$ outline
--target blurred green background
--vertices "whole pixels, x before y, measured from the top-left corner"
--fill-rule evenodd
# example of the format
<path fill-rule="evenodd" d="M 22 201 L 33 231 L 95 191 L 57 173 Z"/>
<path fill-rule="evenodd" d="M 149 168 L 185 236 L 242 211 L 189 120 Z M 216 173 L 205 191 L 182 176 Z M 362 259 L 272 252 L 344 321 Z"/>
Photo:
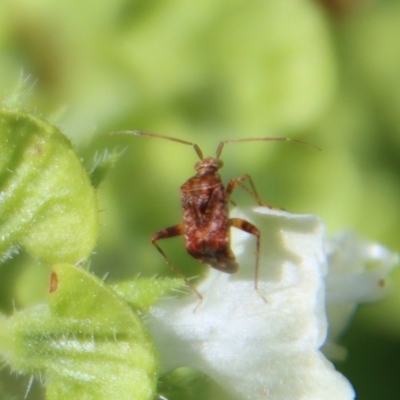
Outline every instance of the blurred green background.
<path fill-rule="evenodd" d="M 94 157 L 106 150 L 126 150 L 99 190 L 102 226 L 98 245 L 92 259 L 92 271 L 113 281 L 137 275 L 171 274 L 149 239 L 153 232 L 180 222 L 179 187 L 192 173 L 197 154 L 188 146 L 144 137 L 109 137 L 108 132 L 125 129 L 140 129 L 197 142 L 205 154 L 214 155 L 218 142 L 223 139 L 268 136 L 286 136 L 309 141 L 322 148 L 322 152 L 292 143 L 249 143 L 226 145 L 223 155 L 225 166 L 221 173 L 225 181 L 245 173 L 252 175 L 261 197 L 271 204 L 296 213 L 312 213 L 324 218 L 329 234 L 347 227 L 364 236 L 398 251 L 400 234 L 400 2 L 393 0 L 213 0 L 95 0 L 72 1 L 60 0 L 3 0 L 0 4 L 0 89 L 4 99 L 11 99 L 21 76 L 25 79 L 24 106 L 58 125 L 74 142 L 89 168 Z M 378 304 L 362 306 L 342 341 L 349 351 L 348 360 L 336 365 L 352 381 L 361 399 L 400 399 L 400 274 L 396 272 L 394 296 Z M 39 301 L 46 295 L 47 269 L 22 254 L 0 267 L 0 307 L 6 313 Z M 174 239 L 161 245 L 188 276 L 198 274 L 205 268 L 185 254 L 182 240 Z M 29 381 L 9 376 L 6 368 L 1 374 L 0 399 L 13 392 L 17 385 L 23 394 Z M 233 197 L 238 204 L 253 204 L 252 199 L 239 192 Z M 29 398 L 40 398 L 40 385 L 36 382 Z"/>

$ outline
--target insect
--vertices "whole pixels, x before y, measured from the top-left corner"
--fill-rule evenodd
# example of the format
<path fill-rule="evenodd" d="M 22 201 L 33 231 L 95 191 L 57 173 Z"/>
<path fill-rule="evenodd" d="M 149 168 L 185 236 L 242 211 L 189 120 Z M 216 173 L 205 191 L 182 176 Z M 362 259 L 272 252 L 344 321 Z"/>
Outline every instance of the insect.
<path fill-rule="evenodd" d="M 180 188 L 183 222 L 156 232 L 151 239 L 152 243 L 177 275 L 181 276 L 202 301 L 203 297 L 174 264 L 159 245 L 158 240 L 184 235 L 186 247 L 189 254 L 199 261 L 225 273 L 232 274 L 238 271 L 239 265 L 231 248 L 230 233 L 230 228 L 234 227 L 253 235 L 256 240 L 256 254 L 254 284 L 256 290 L 265 301 L 259 290 L 258 285 L 260 246 L 261 233 L 257 227 L 242 218 L 229 218 L 229 204 L 232 192 L 240 186 L 256 199 L 259 205 L 273 208 L 260 199 L 252 179 L 248 173 L 230 180 L 225 188 L 218 171 L 224 165 L 220 157 L 225 144 L 230 143 L 257 141 L 291 141 L 314 146 L 310 143 L 295 139 L 276 137 L 248 138 L 225 140 L 219 143 L 215 157 L 203 157 L 203 153 L 197 144 L 183 140 L 153 133 L 132 130 L 128 131 L 115 132 L 112 134 L 121 134 L 152 137 L 164 139 L 192 146 L 200 159 L 195 165 L 196 174 L 185 182 Z M 249 182 L 251 189 L 243 184 L 245 180 Z"/>

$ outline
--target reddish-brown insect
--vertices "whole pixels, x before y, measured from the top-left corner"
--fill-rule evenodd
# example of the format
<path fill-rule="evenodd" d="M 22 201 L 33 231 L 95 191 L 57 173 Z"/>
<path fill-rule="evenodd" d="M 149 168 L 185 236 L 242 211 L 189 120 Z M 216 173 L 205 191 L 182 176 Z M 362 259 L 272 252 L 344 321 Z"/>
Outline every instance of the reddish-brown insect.
<path fill-rule="evenodd" d="M 261 200 L 249 175 L 245 174 L 238 178 L 231 179 L 225 189 L 218 171 L 224 165 L 220 157 L 223 148 L 226 143 L 254 141 L 293 141 L 305 144 L 309 143 L 294 139 L 275 137 L 249 138 L 226 140 L 219 143 L 216 153 L 216 157 L 208 157 L 204 158 L 202 152 L 197 144 L 179 139 L 152 133 L 137 131 L 121 131 L 113 134 L 125 134 L 154 137 L 168 140 L 193 146 L 200 159 L 195 165 L 197 173 L 180 187 L 183 216 L 183 222 L 155 233 L 150 240 L 174 271 L 185 280 L 201 300 L 203 296 L 190 284 L 188 280 L 172 262 L 158 244 L 158 240 L 184 235 L 188 253 L 202 263 L 207 264 L 220 271 L 231 274 L 238 271 L 239 266 L 231 249 L 230 238 L 230 228 L 235 227 L 255 236 L 256 242 L 255 288 L 258 293 L 258 282 L 260 243 L 260 232 L 256 226 L 241 218 L 229 218 L 229 204 L 231 195 L 234 189 L 241 186 L 255 198 L 260 205 L 272 208 Z M 250 182 L 251 190 L 242 184 L 246 179 Z"/>

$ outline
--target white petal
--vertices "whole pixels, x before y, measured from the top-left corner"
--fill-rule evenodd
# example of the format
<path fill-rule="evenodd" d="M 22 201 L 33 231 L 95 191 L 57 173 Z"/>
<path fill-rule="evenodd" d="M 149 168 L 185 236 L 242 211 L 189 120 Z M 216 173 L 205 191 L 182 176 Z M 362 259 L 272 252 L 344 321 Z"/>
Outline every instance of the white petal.
<path fill-rule="evenodd" d="M 325 339 L 326 333 L 324 278 L 326 268 L 323 241 L 324 230 L 320 221 L 314 216 L 300 216 L 260 207 L 241 216 L 237 212 L 235 217 L 241 217 L 255 224 L 262 233 L 261 260 L 258 284 L 265 301 L 254 288 L 255 256 L 255 238 L 234 228 L 234 249 L 241 267 L 238 273 L 231 275 L 211 270 L 202 284 L 198 288 L 205 298 L 196 310 L 199 300 L 194 296 L 164 300 L 151 310 L 149 326 L 161 354 L 161 362 L 164 372 L 183 366 L 195 368 L 205 373 L 231 393 L 233 399 L 331 400 L 354 399 L 354 392 L 348 381 L 336 371 L 319 350 Z"/>
<path fill-rule="evenodd" d="M 398 254 L 391 252 L 381 245 L 364 240 L 356 236 L 353 232 L 347 231 L 343 231 L 328 240 L 326 245 L 329 265 L 329 273 L 326 280 L 327 284 L 327 294 L 329 303 L 359 303 L 379 300 L 386 294 L 388 286 L 387 277 L 399 262 Z"/>
<path fill-rule="evenodd" d="M 347 351 L 334 343 L 340 336 L 346 328 L 360 303 L 376 301 L 382 299 L 388 294 L 390 286 L 388 276 L 399 263 L 399 256 L 381 245 L 361 239 L 350 231 L 343 231 L 328 239 L 326 245 L 326 250 L 328 258 L 329 272 L 326 278 L 327 294 L 327 312 L 329 320 L 329 337 L 324 347 L 324 353 L 333 359 L 344 359 Z"/>

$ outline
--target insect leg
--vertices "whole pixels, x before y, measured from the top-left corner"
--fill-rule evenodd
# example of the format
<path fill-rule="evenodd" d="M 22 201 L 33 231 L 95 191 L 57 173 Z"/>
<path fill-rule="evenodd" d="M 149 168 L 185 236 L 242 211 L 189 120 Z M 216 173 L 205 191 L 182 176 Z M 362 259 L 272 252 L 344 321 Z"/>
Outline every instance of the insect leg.
<path fill-rule="evenodd" d="M 255 226 L 249 222 L 243 219 L 239 218 L 230 218 L 229 221 L 230 226 L 237 228 L 250 234 L 256 236 L 256 256 L 255 275 L 254 279 L 255 289 L 262 299 L 266 302 L 266 300 L 260 292 L 258 286 L 259 265 L 260 253 L 260 241 L 261 235 L 259 229 Z"/>
<path fill-rule="evenodd" d="M 228 198 L 229 199 L 233 191 L 234 190 L 239 186 L 249 193 L 252 197 L 256 199 L 256 200 L 259 205 L 267 207 L 271 209 L 275 209 L 273 207 L 262 200 L 258 194 L 252 179 L 250 175 L 246 174 L 245 174 L 237 178 L 231 179 L 228 184 L 226 190 L 226 194 Z M 251 188 L 251 190 L 242 183 L 246 180 L 248 180 L 250 184 Z"/>
<path fill-rule="evenodd" d="M 184 235 L 184 224 L 180 222 L 180 224 L 167 228 L 153 234 L 151 239 L 152 243 L 161 254 L 165 260 L 169 265 L 174 272 L 185 281 L 186 285 L 198 296 L 201 302 L 203 299 L 203 297 L 189 281 L 187 277 L 185 277 L 183 273 L 179 270 L 169 258 L 166 254 L 157 243 L 158 240 L 170 238 L 177 236 Z"/>

